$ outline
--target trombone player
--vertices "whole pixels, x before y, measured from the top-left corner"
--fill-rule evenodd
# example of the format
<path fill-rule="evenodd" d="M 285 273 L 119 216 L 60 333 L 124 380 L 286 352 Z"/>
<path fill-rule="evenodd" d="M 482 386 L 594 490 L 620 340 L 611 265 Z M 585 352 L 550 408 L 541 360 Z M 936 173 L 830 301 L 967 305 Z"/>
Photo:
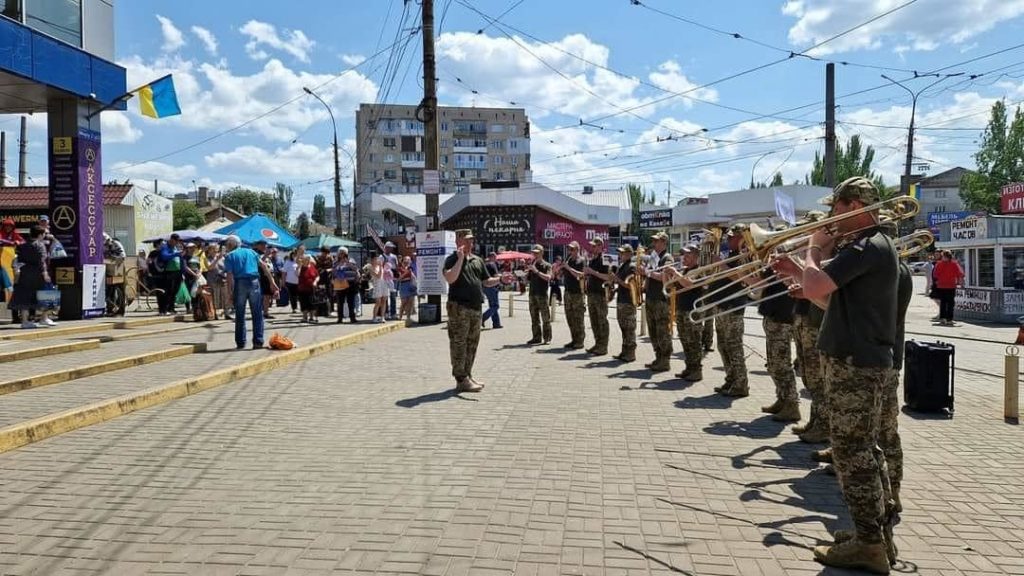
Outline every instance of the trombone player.
<path fill-rule="evenodd" d="M 568 244 L 569 252 L 560 271 L 562 275 L 565 289 L 565 316 L 571 335 L 571 341 L 563 347 L 568 350 L 576 350 L 584 348 L 585 337 L 584 316 L 586 307 L 583 288 L 585 260 L 580 254 L 580 246 L 577 241 L 573 241 Z"/>
<path fill-rule="evenodd" d="M 608 279 L 608 265 L 604 263 L 604 239 L 599 236 L 590 241 L 591 253 L 592 257 L 585 266 L 583 271 L 586 278 L 587 308 L 595 343 L 587 352 L 596 356 L 607 354 L 609 335 L 609 324 L 607 319 L 608 309 L 608 303 L 604 284 Z"/>
<path fill-rule="evenodd" d="M 744 310 L 741 306 L 747 302 L 747 298 L 741 294 L 746 289 L 740 283 L 734 282 L 737 278 L 727 276 L 710 285 L 710 291 L 720 291 L 722 297 L 721 312 L 734 308 L 732 312 L 721 314 L 715 318 L 715 328 L 719 351 L 726 374 L 724 385 L 715 387 L 715 391 L 723 395 L 738 398 L 749 396 L 749 388 L 743 341 L 744 329 Z M 736 224 L 730 228 L 726 235 L 730 259 L 740 255 L 743 244 L 743 237 L 748 228 L 745 224 Z"/>
<path fill-rule="evenodd" d="M 622 350 L 614 358 L 626 363 L 635 361 L 637 322 L 637 308 L 640 303 L 640 294 L 637 272 L 637 265 L 633 260 L 634 250 L 630 244 L 624 244 L 618 248 L 619 258 L 619 266 L 615 273 L 608 278 L 617 285 L 616 307 L 617 320 L 622 336 Z"/>
<path fill-rule="evenodd" d="M 652 236 L 652 251 L 651 258 L 654 269 L 639 268 L 647 279 L 645 293 L 645 304 L 647 312 L 647 325 L 655 355 L 655 361 L 647 366 L 653 373 L 666 372 L 670 370 L 670 359 L 672 352 L 672 341 L 669 333 L 668 302 L 663 283 L 671 277 L 666 267 L 674 261 L 667 249 L 668 235 L 662 230 Z"/>
<path fill-rule="evenodd" d="M 694 302 L 704 294 L 704 287 L 693 287 L 693 282 L 685 275 L 699 266 L 700 247 L 695 243 L 687 243 L 681 250 L 683 268 L 681 272 L 675 268 L 667 268 L 672 278 L 669 283 L 679 282 L 683 288 L 674 291 L 676 300 L 676 307 L 675 322 L 684 353 L 685 365 L 683 372 L 676 374 L 678 378 L 692 382 L 697 382 L 703 380 L 702 369 L 702 361 L 703 357 L 702 342 L 703 323 L 696 323 L 691 320 L 690 313 L 694 308 Z"/>

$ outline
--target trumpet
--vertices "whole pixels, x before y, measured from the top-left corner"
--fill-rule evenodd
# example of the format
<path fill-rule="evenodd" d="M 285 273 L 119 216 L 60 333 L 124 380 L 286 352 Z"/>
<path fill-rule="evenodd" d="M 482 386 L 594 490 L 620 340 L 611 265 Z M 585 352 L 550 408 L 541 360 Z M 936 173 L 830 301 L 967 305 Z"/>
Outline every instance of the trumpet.
<path fill-rule="evenodd" d="M 754 299 L 707 316 L 703 314 L 721 307 L 723 303 L 740 298 L 748 297 L 758 290 L 762 291 L 777 284 L 790 282 L 788 278 L 772 276 L 748 286 L 744 290 L 728 296 L 714 300 L 710 299 L 728 287 L 724 287 L 707 294 L 696 300 L 694 309 L 689 314 L 691 321 L 699 323 L 742 309 L 750 305 L 756 305 L 788 294 L 787 290 Z M 907 258 L 928 249 L 936 240 L 930 231 L 920 230 L 911 234 L 895 239 L 894 244 L 900 258 Z M 823 265 L 828 264 L 832 259 L 822 261 Z"/>

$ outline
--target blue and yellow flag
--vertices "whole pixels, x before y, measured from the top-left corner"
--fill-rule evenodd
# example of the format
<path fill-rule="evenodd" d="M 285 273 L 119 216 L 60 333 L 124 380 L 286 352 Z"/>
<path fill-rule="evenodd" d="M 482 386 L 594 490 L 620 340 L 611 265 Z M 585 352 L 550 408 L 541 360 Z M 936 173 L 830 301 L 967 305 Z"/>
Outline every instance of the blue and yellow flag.
<path fill-rule="evenodd" d="M 177 98 L 172 76 L 167 75 L 137 90 L 140 106 L 140 112 L 144 115 L 154 118 L 162 118 L 182 114 Z"/>
<path fill-rule="evenodd" d="M 921 197 L 921 192 L 919 183 L 911 183 L 908 188 L 908 195 L 920 201 Z"/>

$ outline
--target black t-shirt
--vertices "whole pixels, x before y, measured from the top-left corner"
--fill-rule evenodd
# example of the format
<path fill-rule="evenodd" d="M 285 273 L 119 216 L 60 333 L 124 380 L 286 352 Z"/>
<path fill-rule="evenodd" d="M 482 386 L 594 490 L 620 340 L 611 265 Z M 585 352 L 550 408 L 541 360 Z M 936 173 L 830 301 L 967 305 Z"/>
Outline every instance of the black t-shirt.
<path fill-rule="evenodd" d="M 598 278 L 587 275 L 587 294 L 604 294 L 604 281 Z M 588 267 L 595 272 L 603 274 L 607 274 L 608 270 L 608 266 L 603 262 L 603 255 L 598 255 L 588 261 Z"/>
<path fill-rule="evenodd" d="M 584 267 L 585 261 L 582 257 L 576 257 L 575 259 L 570 257 L 566 259 L 562 271 L 563 281 L 566 293 L 579 294 L 583 293 L 580 280 L 565 268 L 570 268 L 576 271 L 582 271 Z"/>
<path fill-rule="evenodd" d="M 694 308 L 696 300 L 705 294 L 705 289 L 703 286 L 699 287 L 689 288 L 676 283 L 677 288 L 676 297 L 676 306 L 677 314 L 682 313 L 689 314 Z M 682 274 L 684 275 L 692 271 L 693 268 L 684 268 Z"/>
<path fill-rule="evenodd" d="M 910 302 L 912 298 L 913 286 L 912 274 L 907 264 L 901 261 L 898 270 L 899 276 L 897 292 L 897 327 L 893 350 L 894 360 L 893 367 L 898 370 L 902 368 L 904 353 L 905 325 L 905 317 Z"/>
<path fill-rule="evenodd" d="M 529 293 L 532 295 L 544 295 L 548 294 L 549 280 L 542 279 L 539 275 L 530 270 L 528 273 L 529 287 Z M 537 271 L 545 274 L 549 274 L 551 270 L 551 265 L 543 260 L 539 260 L 533 264 Z"/>
<path fill-rule="evenodd" d="M 616 277 L 625 282 L 628 282 L 630 277 L 636 272 L 636 263 L 631 259 L 627 262 L 620 262 L 619 266 L 616 272 Z M 632 297 L 630 290 L 626 287 L 619 285 L 617 287 L 616 302 L 622 304 L 633 304 Z"/>
<path fill-rule="evenodd" d="M 764 317 L 776 322 L 789 324 L 793 322 L 794 316 L 795 299 L 789 296 L 774 296 L 778 294 L 788 292 L 788 289 L 784 283 L 777 283 L 762 289 L 762 298 L 775 297 L 762 301 L 758 307 L 758 312 Z M 774 272 L 767 272 L 762 274 L 761 278 L 765 281 L 775 278 Z"/>
<path fill-rule="evenodd" d="M 838 288 L 831 296 L 819 333 L 818 345 L 821 352 L 837 359 L 852 358 L 852 364 L 861 367 L 878 367 L 891 368 L 893 364 L 893 349 L 897 320 L 898 259 L 892 240 L 875 228 L 866 232 L 856 241 L 845 246 L 824 268 L 824 272 L 831 278 Z"/>
<path fill-rule="evenodd" d="M 734 282 L 732 278 L 726 277 L 711 284 L 709 288 L 709 292 L 714 292 L 722 288 L 721 292 L 716 292 L 714 297 L 716 301 L 721 301 L 720 309 L 729 309 L 745 305 L 749 302 L 747 296 L 738 296 L 738 294 L 746 290 L 746 286 L 740 282 Z M 730 268 L 735 268 L 741 264 L 735 261 L 727 265 Z M 738 252 L 729 252 L 729 258 L 733 257 L 739 254 Z M 728 284 L 729 288 L 725 288 Z"/>
<path fill-rule="evenodd" d="M 450 301 L 473 308 L 481 308 L 483 300 L 483 281 L 489 278 L 484 260 L 475 255 L 466 255 L 457 281 L 449 285 L 448 297 Z M 449 255 L 444 262 L 444 271 L 451 270 L 456 264 L 458 257 L 457 252 Z"/>
<path fill-rule="evenodd" d="M 486 262 L 485 267 L 486 272 L 488 277 L 492 277 L 499 276 L 500 272 L 497 263 L 491 262 Z"/>
<path fill-rule="evenodd" d="M 645 300 L 649 301 L 667 302 L 667 296 L 665 293 L 663 282 L 655 280 L 649 276 L 646 281 L 645 296 Z M 672 256 L 667 251 L 659 255 L 655 254 L 658 258 L 656 266 L 660 268 L 673 262 Z"/>

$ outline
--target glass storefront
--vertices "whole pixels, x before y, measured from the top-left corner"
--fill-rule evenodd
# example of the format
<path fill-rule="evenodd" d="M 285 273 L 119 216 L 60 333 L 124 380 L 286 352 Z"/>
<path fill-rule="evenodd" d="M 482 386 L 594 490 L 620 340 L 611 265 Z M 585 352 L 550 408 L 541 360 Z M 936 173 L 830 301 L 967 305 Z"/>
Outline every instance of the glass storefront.
<path fill-rule="evenodd" d="M 82 47 L 82 0 L 22 0 L 24 15 L 24 23 L 28 26 L 74 46 Z"/>

